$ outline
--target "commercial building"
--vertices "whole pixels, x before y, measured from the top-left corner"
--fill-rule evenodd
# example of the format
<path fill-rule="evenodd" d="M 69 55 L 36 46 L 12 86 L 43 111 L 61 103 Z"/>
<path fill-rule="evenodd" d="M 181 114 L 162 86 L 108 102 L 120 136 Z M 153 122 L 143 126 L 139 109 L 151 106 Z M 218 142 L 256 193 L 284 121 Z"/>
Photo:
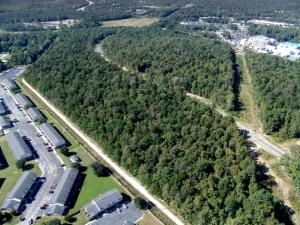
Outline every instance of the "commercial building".
<path fill-rule="evenodd" d="M 33 104 L 28 97 L 21 93 L 17 93 L 15 96 L 17 100 L 22 107 L 26 109 L 32 106 L 33 106 Z"/>
<path fill-rule="evenodd" d="M 45 212 L 46 215 L 63 215 L 68 207 L 71 199 L 74 193 L 74 189 L 79 173 L 80 172 L 76 169 L 72 168 L 66 168 L 64 172 L 57 185 L 52 191 L 53 191 L 53 193 L 49 201 L 49 205 Z"/>
<path fill-rule="evenodd" d="M 0 130 L 4 131 L 2 130 L 7 129 L 11 127 L 12 127 L 12 125 L 11 121 L 7 118 L 2 116 L 0 116 Z"/>
<path fill-rule="evenodd" d="M 65 146 L 67 144 L 65 139 L 60 134 L 51 124 L 47 123 L 43 123 L 40 127 L 41 132 L 46 136 L 51 145 L 55 148 L 57 148 Z"/>
<path fill-rule="evenodd" d="M 115 189 L 98 196 L 97 198 L 93 200 L 89 203 L 84 206 L 81 211 L 84 213 L 89 220 L 92 220 L 102 213 L 106 210 L 114 206 L 123 200 L 123 198 L 120 192 Z"/>
<path fill-rule="evenodd" d="M 2 82 L 4 86 L 8 89 L 13 90 L 18 88 L 15 82 L 11 79 L 5 78 Z"/>
<path fill-rule="evenodd" d="M 20 212 L 22 204 L 24 201 L 25 196 L 29 193 L 32 188 L 33 187 L 37 177 L 33 172 L 29 171 L 23 173 L 23 174 L 18 181 L 11 191 L 10 191 L 0 209 L 8 212 L 15 211 Z"/>
<path fill-rule="evenodd" d="M 24 140 L 19 133 L 16 132 L 12 132 L 7 135 L 7 140 L 8 144 L 14 155 L 16 159 L 16 160 L 25 159 L 31 159 L 32 157 L 32 153 L 28 146 L 25 142 Z"/>
<path fill-rule="evenodd" d="M 45 118 L 39 110 L 35 108 L 32 107 L 28 109 L 27 112 L 27 113 L 32 120 L 36 122 L 45 122 L 46 119 Z"/>

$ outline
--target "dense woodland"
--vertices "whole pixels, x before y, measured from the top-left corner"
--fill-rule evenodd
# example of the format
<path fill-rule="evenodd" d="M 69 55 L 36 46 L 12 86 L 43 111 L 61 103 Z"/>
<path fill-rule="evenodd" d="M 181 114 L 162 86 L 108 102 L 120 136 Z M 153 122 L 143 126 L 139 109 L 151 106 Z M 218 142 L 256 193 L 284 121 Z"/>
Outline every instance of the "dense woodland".
<path fill-rule="evenodd" d="M 0 52 L 5 51 L 3 52 L 8 52 L 11 54 L 11 58 L 9 61 L 9 65 L 16 65 L 29 64 L 37 60 L 40 55 L 52 44 L 55 39 L 56 35 L 55 33 L 45 32 L 36 32 L 32 33 L 20 33 L 14 34 L 4 33 L 0 34 Z"/>
<path fill-rule="evenodd" d="M 263 124 L 264 129 L 267 134 L 275 134 L 282 138 L 291 138 L 300 137 L 300 78 L 299 74 L 300 68 L 300 63 L 296 61 L 290 61 L 277 57 L 273 57 L 261 54 L 257 54 L 248 52 L 246 56 L 247 61 L 255 91 L 255 97 L 259 107 L 261 120 Z"/>
<path fill-rule="evenodd" d="M 286 169 L 292 180 L 292 183 L 296 192 L 298 196 L 296 197 L 300 196 L 300 147 L 296 147 L 296 146 L 292 149 L 291 154 L 285 156 L 281 161 L 282 164 Z"/>
<path fill-rule="evenodd" d="M 142 181 L 149 189 L 167 202 L 187 220 L 193 224 L 278 224 L 278 219 L 289 218 L 285 215 L 277 215 L 283 212 L 281 203 L 274 199 L 270 192 L 262 187 L 258 182 L 256 163 L 250 156 L 248 144 L 239 134 L 234 122 L 230 117 L 224 118 L 208 107 L 186 97 L 184 87 L 170 82 L 170 77 L 163 75 L 154 77 L 151 73 L 145 80 L 146 73 L 126 72 L 115 65 L 105 61 L 99 54 L 93 52 L 93 44 L 116 32 L 116 30 L 75 30 L 61 33 L 58 40 L 33 64 L 26 70 L 25 78 L 100 144 L 101 144 L 109 155 Z M 206 44 L 212 45 L 203 40 L 188 43 L 195 47 L 195 53 Z M 206 66 L 207 61 L 203 55 L 203 63 L 199 62 L 199 69 Z M 222 62 L 216 54 L 216 60 Z M 149 29 L 149 37 L 153 36 Z M 224 55 L 220 54 L 221 60 Z"/>
<path fill-rule="evenodd" d="M 188 1 L 182 0 L 146 0 L 142 1 L 138 0 L 121 0 L 117 1 L 113 0 L 93 0 L 94 4 L 89 6 L 83 11 L 77 11 L 78 8 L 88 5 L 87 1 L 83 0 L 63 0 L 57 1 L 25 0 L 0 0 L 0 28 L 8 30 L 33 30 L 41 28 L 27 27 L 23 26 L 23 22 L 45 21 L 61 20 L 70 18 L 88 20 L 93 19 L 99 22 L 105 20 L 125 18 L 139 16 L 157 16 L 165 18 L 162 23 L 165 26 L 170 26 L 184 20 L 193 20 L 197 19 L 201 16 L 216 16 L 222 18 L 234 17 L 239 20 L 256 19 L 263 19 L 267 18 L 282 21 L 289 21 L 299 23 L 300 7 L 300 2 L 297 0 L 289 0 L 288 2 L 280 0 L 200 0 L 192 0 Z"/>
<path fill-rule="evenodd" d="M 262 35 L 266 36 L 270 38 L 273 38 L 280 42 L 290 41 L 293 42 L 300 42 L 300 28 L 294 27 L 286 28 L 278 26 L 267 26 L 255 25 L 251 25 L 249 28 L 249 34 L 252 35 Z"/>
<path fill-rule="evenodd" d="M 212 99 L 217 104 L 224 106 L 228 109 L 235 109 L 235 101 L 234 88 L 235 80 L 234 73 L 235 58 L 230 46 L 226 44 L 214 41 L 210 41 L 196 37 L 190 37 L 186 35 L 182 35 L 167 31 L 162 31 L 159 29 L 150 29 L 135 30 L 133 29 L 107 38 L 102 44 L 105 55 L 119 65 L 128 67 L 130 70 L 147 74 L 143 75 L 147 80 L 151 76 L 158 80 L 164 79 L 172 84 L 175 88 L 179 88 L 188 92 L 192 92 L 201 96 Z"/>

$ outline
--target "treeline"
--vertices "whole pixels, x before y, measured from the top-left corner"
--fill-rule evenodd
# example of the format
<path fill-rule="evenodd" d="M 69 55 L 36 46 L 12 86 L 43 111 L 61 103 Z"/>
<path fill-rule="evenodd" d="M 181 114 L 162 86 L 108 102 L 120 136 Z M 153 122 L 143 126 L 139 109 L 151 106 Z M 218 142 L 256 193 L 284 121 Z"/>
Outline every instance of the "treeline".
<path fill-rule="evenodd" d="M 234 80 L 234 55 L 230 46 L 226 44 L 215 41 L 211 41 L 195 37 L 188 36 L 166 31 L 161 32 L 161 29 L 150 29 L 131 30 L 125 31 L 105 39 L 102 45 L 104 53 L 116 63 L 122 66 L 128 67 L 130 70 L 143 73 L 145 78 L 152 77 L 160 83 L 162 79 L 171 83 L 175 88 L 179 88 L 188 92 L 192 92 L 201 96 L 212 99 L 216 103 L 225 107 L 230 110 L 235 108 L 233 88 Z"/>
<path fill-rule="evenodd" d="M 280 42 L 290 41 L 295 42 L 300 42 L 300 29 L 296 27 L 289 28 L 285 28 L 277 26 L 270 26 L 254 25 L 250 25 L 249 29 L 248 30 L 250 35 L 262 35 L 266 36 L 270 38 L 273 38 Z"/>
<path fill-rule="evenodd" d="M 281 203 L 274 199 L 270 192 L 262 188 L 257 182 L 255 161 L 250 157 L 250 151 L 247 143 L 239 134 L 234 122 L 231 118 L 224 118 L 213 110 L 202 104 L 186 98 L 184 88 L 174 85 L 168 76 L 148 76 L 146 80 L 143 74 L 125 72 L 115 65 L 107 62 L 93 51 L 93 44 L 108 35 L 112 35 L 117 30 L 80 30 L 61 33 L 58 39 L 37 62 L 29 66 L 25 74 L 25 78 L 58 107 L 82 129 L 95 140 L 102 145 L 108 154 L 137 177 L 154 193 L 160 197 L 192 224 L 278 224 L 277 218 L 289 218 L 276 213 L 283 212 Z M 204 67 L 206 62 L 205 57 L 203 65 L 199 60 L 199 68 Z M 176 59 L 175 64 L 180 60 Z"/>
<path fill-rule="evenodd" d="M 263 19 L 268 18 L 272 20 L 287 21 L 299 23 L 300 8 L 300 4 L 298 0 L 291 0 L 287 2 L 279 0 L 204 0 L 200 1 L 196 0 L 192 0 L 188 1 L 184 0 L 165 1 L 161 0 L 147 0 L 143 1 L 137 0 L 122 0 L 118 1 L 112 0 L 93 0 L 94 4 L 90 5 L 83 11 L 78 11 L 77 9 L 88 4 L 85 0 L 40 1 L 30 0 L 25 1 L 21 0 L 0 0 L 0 28 L 10 30 L 23 30 L 36 29 L 33 27 L 27 27 L 23 26 L 23 22 L 31 22 L 48 21 L 68 19 L 78 19 L 87 20 L 94 19 L 100 21 L 133 17 L 140 16 L 157 16 L 166 18 L 162 21 L 161 25 L 171 27 L 179 22 L 183 20 L 198 20 L 200 16 L 217 17 L 221 20 L 226 20 L 230 17 L 240 20 L 257 19 Z"/>
<path fill-rule="evenodd" d="M 263 124 L 264 129 L 267 134 L 273 134 L 285 139 L 288 138 L 300 138 L 300 78 L 299 74 L 300 68 L 300 63 L 296 61 L 291 61 L 276 57 L 269 56 L 261 54 L 258 54 L 247 52 L 246 57 L 252 80 L 255 92 L 255 97 L 259 107 L 261 120 Z"/>
<path fill-rule="evenodd" d="M 0 52 L 4 51 L 10 53 L 11 55 L 9 62 L 10 65 L 18 65 L 29 64 L 37 60 L 40 55 L 52 44 L 56 37 L 56 33 L 48 32 L 34 32 L 32 33 L 20 33 L 12 34 L 6 33 L 0 34 Z"/>

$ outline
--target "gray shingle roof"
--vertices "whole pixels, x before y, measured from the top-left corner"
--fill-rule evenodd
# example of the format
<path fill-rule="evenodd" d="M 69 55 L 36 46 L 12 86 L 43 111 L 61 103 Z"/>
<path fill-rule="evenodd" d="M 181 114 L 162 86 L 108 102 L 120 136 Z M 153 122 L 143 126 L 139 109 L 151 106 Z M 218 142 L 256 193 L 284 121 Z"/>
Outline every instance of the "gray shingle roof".
<path fill-rule="evenodd" d="M 40 121 L 44 119 L 44 117 L 41 113 L 40 111 L 35 108 L 32 107 L 28 109 L 27 112 L 30 117 L 33 121 Z"/>
<path fill-rule="evenodd" d="M 6 79 L 3 79 L 2 83 L 9 89 L 13 89 L 17 88 L 16 84 L 15 83 L 12 79 L 4 78 Z"/>
<path fill-rule="evenodd" d="M 65 211 L 66 207 L 64 205 L 56 204 L 57 205 L 52 205 L 47 208 L 45 212 L 46 215 L 63 215 Z"/>
<path fill-rule="evenodd" d="M 33 106 L 33 104 L 28 97 L 21 93 L 17 93 L 15 96 L 18 102 L 25 108 Z"/>
<path fill-rule="evenodd" d="M 57 185 L 49 201 L 49 206 L 47 210 L 47 215 L 52 215 L 51 213 L 55 214 L 62 215 L 64 211 L 67 206 L 66 204 L 71 193 L 72 189 L 74 185 L 79 172 L 77 169 L 71 168 L 66 168 L 64 172 Z"/>
<path fill-rule="evenodd" d="M 32 157 L 32 153 L 31 151 L 19 133 L 16 132 L 12 132 L 7 135 L 7 140 L 8 144 L 14 155 L 17 160 L 23 159 L 27 159 Z"/>
<path fill-rule="evenodd" d="M 34 183 L 36 179 L 36 174 L 30 171 L 25 171 L 18 181 L 11 191 L 10 191 L 1 207 L 1 209 L 8 210 L 18 210 L 22 202 L 24 197 L 30 189 Z"/>
<path fill-rule="evenodd" d="M 45 134 L 53 146 L 56 148 L 66 145 L 66 141 L 58 132 L 53 126 L 48 123 L 43 123 L 40 127 L 41 131 Z"/>
<path fill-rule="evenodd" d="M 9 119 L 2 116 L 0 116 L 0 129 L 4 129 L 11 126 L 11 123 Z"/>
<path fill-rule="evenodd" d="M 122 201 L 123 198 L 121 194 L 118 190 L 114 189 L 112 190 L 101 195 L 100 195 L 89 203 L 84 206 L 83 208 L 87 216 L 90 220 L 94 218 L 98 215 L 103 212 L 107 209 Z"/>

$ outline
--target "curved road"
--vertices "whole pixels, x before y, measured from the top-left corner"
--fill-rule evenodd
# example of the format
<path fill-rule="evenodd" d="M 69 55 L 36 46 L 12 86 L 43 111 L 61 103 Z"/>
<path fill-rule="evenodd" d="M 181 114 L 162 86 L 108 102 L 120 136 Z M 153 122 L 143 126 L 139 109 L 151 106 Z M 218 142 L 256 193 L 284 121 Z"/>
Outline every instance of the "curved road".
<path fill-rule="evenodd" d="M 167 208 L 156 198 L 151 194 L 133 177 L 122 168 L 114 162 L 105 154 L 103 149 L 95 144 L 92 140 L 79 129 L 61 112 L 47 100 L 29 84 L 28 84 L 23 77 L 22 80 L 23 84 L 33 92 L 42 102 L 66 124 L 67 124 L 70 129 L 74 132 L 91 148 L 108 164 L 124 179 L 133 187 L 143 195 L 155 205 L 159 209 L 171 220 L 178 225 L 185 225 L 178 216 L 177 216 Z"/>

